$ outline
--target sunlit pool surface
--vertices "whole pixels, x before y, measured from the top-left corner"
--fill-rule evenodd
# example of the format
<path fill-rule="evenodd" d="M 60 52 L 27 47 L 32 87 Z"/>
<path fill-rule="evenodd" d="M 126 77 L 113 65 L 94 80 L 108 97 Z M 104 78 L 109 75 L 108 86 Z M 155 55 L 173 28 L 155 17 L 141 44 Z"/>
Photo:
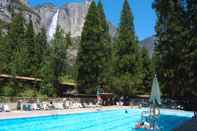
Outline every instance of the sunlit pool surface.
<path fill-rule="evenodd" d="M 126 115 L 125 110 L 119 110 L 103 111 L 91 113 L 70 114 L 68 115 L 46 116 L 44 117 L 24 118 L 20 119 L 0 120 L 0 131 L 130 131 L 134 128 L 136 123 L 141 120 L 141 112 L 147 109 L 129 109 L 127 114 Z M 159 124 L 163 127 L 165 131 L 169 131 L 173 128 L 181 124 L 185 121 L 189 120 L 192 116 L 192 112 L 183 112 L 168 110 L 161 110 L 161 115 L 159 120 Z"/>

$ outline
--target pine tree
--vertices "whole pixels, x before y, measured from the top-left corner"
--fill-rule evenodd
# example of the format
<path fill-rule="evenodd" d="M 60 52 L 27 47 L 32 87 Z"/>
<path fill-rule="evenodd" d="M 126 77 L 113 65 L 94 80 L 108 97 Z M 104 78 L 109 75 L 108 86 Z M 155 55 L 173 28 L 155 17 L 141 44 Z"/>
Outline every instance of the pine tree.
<path fill-rule="evenodd" d="M 59 85 L 61 76 L 64 75 L 65 72 L 67 67 L 67 47 L 65 43 L 65 39 L 63 34 L 64 34 L 62 30 L 58 27 L 56 32 L 54 36 L 54 38 L 51 43 L 51 47 L 49 61 L 49 65 L 47 70 L 51 73 L 51 77 L 50 77 L 52 84 L 56 91 L 59 91 Z"/>
<path fill-rule="evenodd" d="M 20 14 L 16 14 L 15 17 L 13 17 L 12 21 L 9 26 L 8 33 L 10 44 L 13 49 L 17 49 L 16 48 L 21 46 L 25 43 L 21 42 L 24 40 L 25 36 L 25 21 L 23 17 L 22 13 L 18 13 Z"/>
<path fill-rule="evenodd" d="M 7 66 L 8 68 L 8 73 L 14 75 L 14 76 L 18 74 L 19 75 L 24 73 L 24 70 L 22 70 L 26 68 L 21 68 L 18 66 L 16 65 L 19 63 L 15 61 L 20 59 L 16 57 L 20 56 L 18 54 L 18 52 L 25 51 L 24 47 L 25 31 L 25 22 L 23 17 L 21 13 L 17 14 L 16 14 L 15 18 L 14 16 L 10 25 L 9 24 L 8 35 L 8 42 L 7 51 L 8 49 L 7 55 L 7 59 L 9 62 Z M 25 60 L 23 59 L 19 58 L 21 59 L 19 60 Z M 24 53 L 19 53 L 22 54 L 26 54 Z M 23 61 L 20 62 L 23 63 Z M 21 55 L 20 57 L 22 57 Z"/>
<path fill-rule="evenodd" d="M 26 71 L 24 75 L 31 76 L 29 75 L 33 75 L 35 76 L 37 69 L 37 64 L 38 64 L 36 60 L 37 58 L 36 53 L 35 55 L 36 50 L 35 46 L 36 42 L 35 44 L 36 40 L 35 42 L 35 35 L 33 27 L 33 24 L 31 20 L 30 19 L 29 25 L 28 23 L 27 28 L 25 32 L 25 42 L 24 49 L 25 47 L 27 52 L 25 52 L 27 56 L 26 59 L 24 56 L 24 58 L 26 62 Z"/>
<path fill-rule="evenodd" d="M 186 73 L 187 75 L 188 69 L 188 58 L 187 60 L 188 48 L 185 27 L 185 20 L 184 9 L 181 0 L 156 0 L 154 4 L 154 7 L 156 11 L 158 18 L 156 29 L 157 34 L 156 35 L 157 39 L 156 44 L 156 50 L 157 72 L 159 75 L 159 79 L 160 79 L 163 86 L 163 90 L 165 94 L 172 96 L 170 97 L 174 97 L 181 94 L 185 87 L 187 87 L 187 82 L 184 81 L 188 79 Z M 167 7 L 168 9 L 165 8 Z"/>
<path fill-rule="evenodd" d="M 8 43 L 6 38 L 8 37 L 6 36 L 5 36 L 1 30 L 0 31 L 0 73 L 7 73 L 8 69 L 7 71 L 7 66 L 9 62 L 7 58 L 7 56 L 9 55 L 8 52 L 9 54 L 8 50 L 7 45 L 8 47 Z"/>
<path fill-rule="evenodd" d="M 75 58 L 74 60 L 72 52 L 74 47 L 73 46 L 73 42 L 71 37 L 71 33 L 70 32 L 66 34 L 66 38 L 65 39 L 66 43 L 65 43 L 68 49 L 68 53 L 67 57 L 68 61 L 68 67 L 66 72 L 66 76 L 65 77 L 72 80 L 76 80 L 77 71 L 76 67 Z"/>
<path fill-rule="evenodd" d="M 96 92 L 96 88 L 99 84 L 98 75 L 99 77 L 100 71 L 100 65 L 99 60 L 100 62 L 99 54 L 98 54 L 100 49 L 99 47 L 100 33 L 101 27 L 99 23 L 100 21 L 98 17 L 98 13 L 96 5 L 97 4 L 93 1 L 90 6 L 89 9 L 83 29 L 82 35 L 81 38 L 80 46 L 77 59 L 78 73 L 77 82 L 78 80 L 78 88 L 79 92 L 84 93 L 89 93 Z"/>
<path fill-rule="evenodd" d="M 190 66 L 187 67 L 191 70 L 186 74 L 190 75 L 188 77 L 189 80 L 188 81 L 189 84 L 184 92 L 187 96 L 197 96 L 197 87 L 195 83 L 196 83 L 197 70 L 197 24 L 196 26 L 197 20 L 197 1 L 195 0 L 187 0 L 187 14 L 186 12 L 187 23 L 185 24 L 187 27 L 187 41 L 189 50 L 187 54 L 187 56 L 190 58 L 187 58 L 190 65 Z"/>
<path fill-rule="evenodd" d="M 127 96 L 135 95 L 140 87 L 142 86 L 142 82 L 143 76 L 141 72 L 142 68 L 142 63 L 140 55 L 140 50 L 137 39 L 135 35 L 133 20 L 133 18 L 130 7 L 129 6 L 128 0 L 125 0 L 123 7 L 123 9 L 121 15 L 120 25 L 118 31 L 118 36 L 116 40 L 115 41 L 115 61 L 114 74 L 115 78 L 114 83 L 117 91 L 120 95 Z"/>
<path fill-rule="evenodd" d="M 99 59 L 100 71 L 100 75 L 99 73 L 98 79 L 100 84 L 104 84 L 108 86 L 109 86 L 110 78 L 112 70 L 112 49 L 111 38 L 109 32 L 109 25 L 106 19 L 103 6 L 101 0 L 100 0 L 97 7 L 98 13 L 99 23 L 101 27 L 100 34 L 100 39 L 98 43 L 99 43 L 99 47 L 98 54 L 101 56 L 97 59 Z M 99 85 L 102 86 L 104 85 Z"/>
<path fill-rule="evenodd" d="M 44 29 L 40 29 L 42 30 L 36 35 L 35 50 L 35 55 L 36 61 L 37 67 L 36 65 L 37 71 L 34 73 L 38 76 L 36 77 L 41 77 L 42 75 L 42 67 L 43 67 L 45 63 L 45 59 L 47 56 L 49 52 L 49 46 L 47 42 L 47 40 L 46 31 Z"/>

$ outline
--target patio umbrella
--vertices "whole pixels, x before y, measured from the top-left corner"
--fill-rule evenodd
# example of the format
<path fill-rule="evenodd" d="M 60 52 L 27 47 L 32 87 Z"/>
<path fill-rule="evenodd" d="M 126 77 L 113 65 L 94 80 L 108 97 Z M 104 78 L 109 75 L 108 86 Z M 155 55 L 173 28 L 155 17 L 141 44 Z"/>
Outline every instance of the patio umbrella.
<path fill-rule="evenodd" d="M 98 85 L 96 94 L 97 98 L 97 103 L 99 104 L 101 100 L 100 91 L 100 87 Z"/>
<path fill-rule="evenodd" d="M 159 97 L 161 97 L 159 84 L 158 81 L 156 74 L 155 77 L 154 77 L 151 91 L 151 95 L 149 100 L 152 105 L 153 103 L 153 106 L 157 106 L 161 104 L 161 98 Z"/>

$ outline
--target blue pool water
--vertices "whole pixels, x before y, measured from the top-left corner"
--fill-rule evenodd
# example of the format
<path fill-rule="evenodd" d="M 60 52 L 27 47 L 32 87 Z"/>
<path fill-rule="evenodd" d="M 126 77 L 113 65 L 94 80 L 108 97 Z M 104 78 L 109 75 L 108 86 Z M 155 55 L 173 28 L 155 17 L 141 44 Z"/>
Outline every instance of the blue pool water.
<path fill-rule="evenodd" d="M 115 110 L 99 112 L 89 113 L 85 113 L 65 115 L 50 116 L 40 117 L 28 118 L 16 119 L 4 120 L 0 120 L 0 131 L 132 131 L 132 130 L 137 122 L 140 121 L 141 116 L 141 112 L 145 109 L 129 109 L 127 114 L 126 115 L 125 110 Z M 159 120 L 159 124 L 162 125 L 165 131 L 169 131 L 173 128 L 190 119 L 193 113 L 189 112 L 181 112 L 169 110 L 161 110 L 161 115 Z"/>

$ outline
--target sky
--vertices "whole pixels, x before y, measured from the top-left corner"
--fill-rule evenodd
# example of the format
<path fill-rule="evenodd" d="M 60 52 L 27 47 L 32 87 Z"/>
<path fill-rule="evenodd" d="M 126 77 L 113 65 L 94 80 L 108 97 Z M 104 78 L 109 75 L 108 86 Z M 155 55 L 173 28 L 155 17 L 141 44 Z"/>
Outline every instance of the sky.
<path fill-rule="evenodd" d="M 153 30 L 155 29 L 156 17 L 154 10 L 152 8 L 152 4 L 153 0 L 129 0 L 129 1 L 132 11 L 134 18 L 134 20 L 136 35 L 140 41 L 141 40 L 142 40 L 153 35 L 154 35 L 155 31 Z M 120 20 L 120 16 L 124 0 L 102 0 L 104 6 L 107 19 L 111 22 L 117 27 L 118 27 Z M 29 4 L 32 6 L 35 6 L 43 3 L 47 3 L 49 2 L 59 6 L 63 5 L 65 3 L 78 2 L 82 2 L 85 0 L 29 0 Z"/>

